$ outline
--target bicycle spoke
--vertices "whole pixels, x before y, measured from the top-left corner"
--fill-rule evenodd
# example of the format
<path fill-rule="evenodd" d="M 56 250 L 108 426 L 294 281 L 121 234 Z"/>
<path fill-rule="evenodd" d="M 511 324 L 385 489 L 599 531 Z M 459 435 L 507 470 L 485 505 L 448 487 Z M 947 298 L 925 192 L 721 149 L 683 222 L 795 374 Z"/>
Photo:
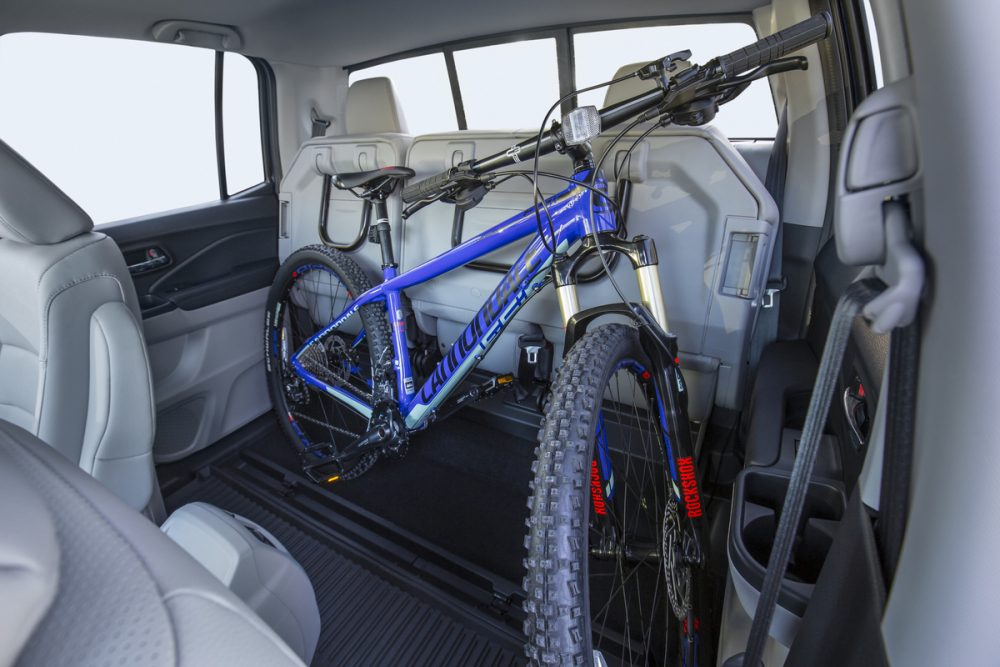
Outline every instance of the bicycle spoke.
<path fill-rule="evenodd" d="M 321 247 L 311 246 L 295 252 L 279 269 L 278 278 L 284 287 L 277 297 L 269 297 L 268 312 L 280 312 L 280 322 L 275 322 L 268 335 L 283 331 L 275 373 L 269 370 L 269 387 L 276 410 L 289 416 L 287 434 L 307 463 L 318 461 L 328 455 L 319 446 L 327 444 L 338 452 L 368 429 L 367 420 L 330 393 L 317 388 L 289 362 L 292 355 L 299 355 L 302 367 L 309 376 L 331 386 L 343 388 L 364 401 L 371 403 L 369 346 L 354 343 L 358 331 L 367 329 L 364 323 L 380 315 L 355 313 L 335 331 L 328 328 L 340 315 L 351 294 L 368 289 L 368 283 L 361 270 L 349 259 Z M 344 464 L 349 467 L 341 473 L 341 479 L 352 479 L 369 468 L 378 454 L 373 452 Z M 307 348 L 302 348 L 308 340 L 314 340 Z M 374 342 L 381 344 L 377 333 Z"/>

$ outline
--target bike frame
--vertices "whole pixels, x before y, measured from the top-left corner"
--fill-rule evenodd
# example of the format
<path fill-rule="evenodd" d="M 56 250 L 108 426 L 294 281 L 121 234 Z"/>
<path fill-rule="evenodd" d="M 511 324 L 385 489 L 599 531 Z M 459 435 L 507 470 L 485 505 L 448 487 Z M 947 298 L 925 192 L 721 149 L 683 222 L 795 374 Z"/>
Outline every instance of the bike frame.
<path fill-rule="evenodd" d="M 291 362 L 297 374 L 313 387 L 326 393 L 366 418 L 371 418 L 375 407 L 346 388 L 328 384 L 308 372 L 299 359 L 311 345 L 318 344 L 366 305 L 381 301 L 386 309 L 390 325 L 398 409 L 408 430 L 421 428 L 483 358 L 520 309 L 551 280 L 549 269 L 554 259 L 551 247 L 561 254 L 585 237 L 618 229 L 618 221 L 604 197 L 580 185 L 571 183 L 563 191 L 546 199 L 542 213 L 545 237 L 540 236 L 535 207 L 527 209 L 413 269 L 398 274 L 395 266 L 383 266 L 383 282 L 357 297 L 328 325 L 308 339 L 292 356 Z M 401 299 L 403 290 L 428 281 L 469 263 L 503 247 L 533 235 L 535 236 L 421 387 L 415 388 L 406 340 L 406 325 Z M 573 174 L 577 181 L 587 183 L 593 171 L 586 167 Z M 593 187 L 603 191 L 606 183 L 599 175 Z M 544 211 L 550 215 L 554 239 L 550 235 Z"/>

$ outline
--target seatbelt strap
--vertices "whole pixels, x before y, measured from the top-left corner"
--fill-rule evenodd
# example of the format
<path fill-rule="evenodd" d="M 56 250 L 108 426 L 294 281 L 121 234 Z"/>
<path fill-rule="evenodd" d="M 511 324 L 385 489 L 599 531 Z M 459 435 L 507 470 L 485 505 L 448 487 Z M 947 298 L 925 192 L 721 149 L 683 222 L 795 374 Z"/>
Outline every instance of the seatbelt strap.
<path fill-rule="evenodd" d="M 916 320 L 907 326 L 893 330 L 890 341 L 886 427 L 883 449 L 882 474 L 876 537 L 882 558 L 882 565 L 885 581 L 889 582 L 893 580 L 903 540 L 908 511 L 915 425 L 916 398 L 919 357 L 919 324 Z"/>
<path fill-rule="evenodd" d="M 774 320 L 773 325 L 776 335 L 778 314 L 780 309 L 780 300 L 778 296 L 785 286 L 785 280 L 783 276 L 784 228 L 784 197 L 787 169 L 787 146 L 789 127 L 787 115 L 787 106 L 782 111 L 768 164 L 765 181 L 765 185 L 778 207 L 779 215 L 764 301 L 765 309 L 774 311 L 768 316 Z"/>
<path fill-rule="evenodd" d="M 787 169 L 787 150 L 788 132 L 787 107 L 784 107 L 780 115 L 775 137 L 767 168 L 765 179 L 765 186 L 780 209 L 783 207 L 783 203 Z"/>
<path fill-rule="evenodd" d="M 333 119 L 321 117 L 315 107 L 310 108 L 311 134 L 311 138 L 315 138 L 325 136 L 327 130 L 330 126 Z"/>
<path fill-rule="evenodd" d="M 787 110 L 782 110 L 766 173 L 765 186 L 778 206 L 779 214 L 768 272 L 768 276 L 759 305 L 754 314 L 746 357 L 751 372 L 746 376 L 746 387 L 752 386 L 753 376 L 764 348 L 777 338 L 780 307 L 780 292 L 786 287 L 786 281 L 783 275 L 783 242 L 784 228 L 782 212 L 783 197 L 787 167 L 787 143 L 788 133 Z"/>
<path fill-rule="evenodd" d="M 879 280 L 865 279 L 851 284 L 839 301 L 831 323 L 782 510 L 767 568 L 750 631 L 746 651 L 725 661 L 725 667 L 756 667 L 763 664 L 762 655 L 769 632 L 781 586 L 788 564 L 822 436 L 854 319 L 863 307 L 883 291 L 884 285 Z"/>

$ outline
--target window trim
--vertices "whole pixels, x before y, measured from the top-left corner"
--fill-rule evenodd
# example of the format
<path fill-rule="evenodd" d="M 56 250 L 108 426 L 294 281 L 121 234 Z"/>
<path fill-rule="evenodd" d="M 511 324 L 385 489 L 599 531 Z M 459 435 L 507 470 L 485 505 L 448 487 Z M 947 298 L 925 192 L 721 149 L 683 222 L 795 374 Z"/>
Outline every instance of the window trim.
<path fill-rule="evenodd" d="M 214 97 L 215 101 L 216 153 L 221 203 L 245 194 L 257 195 L 264 185 L 275 191 L 281 176 L 280 165 L 274 156 L 278 155 L 276 125 L 275 120 L 277 116 L 276 87 L 273 71 L 267 61 L 230 51 L 215 51 L 215 84 Z M 236 192 L 229 192 L 228 187 L 225 154 L 223 109 L 224 63 L 226 53 L 245 58 L 253 66 L 257 76 L 258 96 L 258 107 L 263 177 L 261 181 Z"/>
<path fill-rule="evenodd" d="M 221 202 L 229 199 L 225 155 L 224 125 L 223 118 L 224 63 L 225 55 L 223 51 L 215 51 L 214 60 L 214 107 L 215 141 L 218 182 Z"/>
<path fill-rule="evenodd" d="M 722 23 L 742 23 L 747 25 L 757 34 L 751 15 L 747 13 L 728 13 L 723 14 L 658 17 L 649 17 L 583 22 L 561 26 L 551 26 L 528 30 L 503 32 L 484 36 L 450 41 L 403 51 L 345 66 L 343 70 L 349 75 L 364 69 L 401 60 L 440 53 L 444 56 L 455 108 L 457 124 L 460 131 L 468 129 L 461 92 L 454 61 L 454 52 L 475 48 L 550 38 L 555 39 L 560 99 L 576 90 L 575 71 L 575 51 L 572 38 L 575 34 L 641 27 Z M 575 97 L 563 101 L 561 112 L 566 113 L 574 108 Z"/>
<path fill-rule="evenodd" d="M 467 129 L 468 127 L 464 106 L 464 101 L 461 94 L 461 88 L 457 72 L 457 68 L 454 57 L 454 51 L 450 50 L 443 53 L 455 110 L 457 126 L 461 130 Z"/>

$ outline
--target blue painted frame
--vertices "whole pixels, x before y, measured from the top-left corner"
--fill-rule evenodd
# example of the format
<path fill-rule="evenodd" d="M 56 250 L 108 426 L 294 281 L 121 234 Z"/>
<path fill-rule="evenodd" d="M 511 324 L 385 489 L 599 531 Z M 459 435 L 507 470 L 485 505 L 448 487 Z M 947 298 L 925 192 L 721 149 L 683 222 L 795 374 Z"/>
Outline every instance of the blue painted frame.
<path fill-rule="evenodd" d="M 553 260 L 552 246 L 562 254 L 587 235 L 618 229 L 616 215 L 604 197 L 580 185 L 571 183 L 563 191 L 546 199 L 545 206 L 551 216 L 555 239 L 548 238 L 550 231 L 542 213 L 545 239 L 539 234 L 535 208 L 531 207 L 411 270 L 399 274 L 393 266 L 383 269 L 384 282 L 358 296 L 328 325 L 308 339 L 290 359 L 296 373 L 312 386 L 369 419 L 374 406 L 345 388 L 329 385 L 305 370 L 299 358 L 310 345 L 322 343 L 325 337 L 342 325 L 364 305 L 381 301 L 386 309 L 391 331 L 398 406 L 407 428 L 411 430 L 422 428 L 433 413 L 482 359 L 522 306 L 550 281 L 548 270 Z M 499 283 L 497 287 L 422 386 L 415 388 L 407 349 L 405 321 L 400 298 L 403 290 L 428 281 L 531 235 L 535 236 Z M 574 179 L 582 183 L 590 182 L 591 169 L 581 169 L 574 174 Z M 598 174 L 594 187 L 603 192 L 605 187 L 604 177 Z"/>

